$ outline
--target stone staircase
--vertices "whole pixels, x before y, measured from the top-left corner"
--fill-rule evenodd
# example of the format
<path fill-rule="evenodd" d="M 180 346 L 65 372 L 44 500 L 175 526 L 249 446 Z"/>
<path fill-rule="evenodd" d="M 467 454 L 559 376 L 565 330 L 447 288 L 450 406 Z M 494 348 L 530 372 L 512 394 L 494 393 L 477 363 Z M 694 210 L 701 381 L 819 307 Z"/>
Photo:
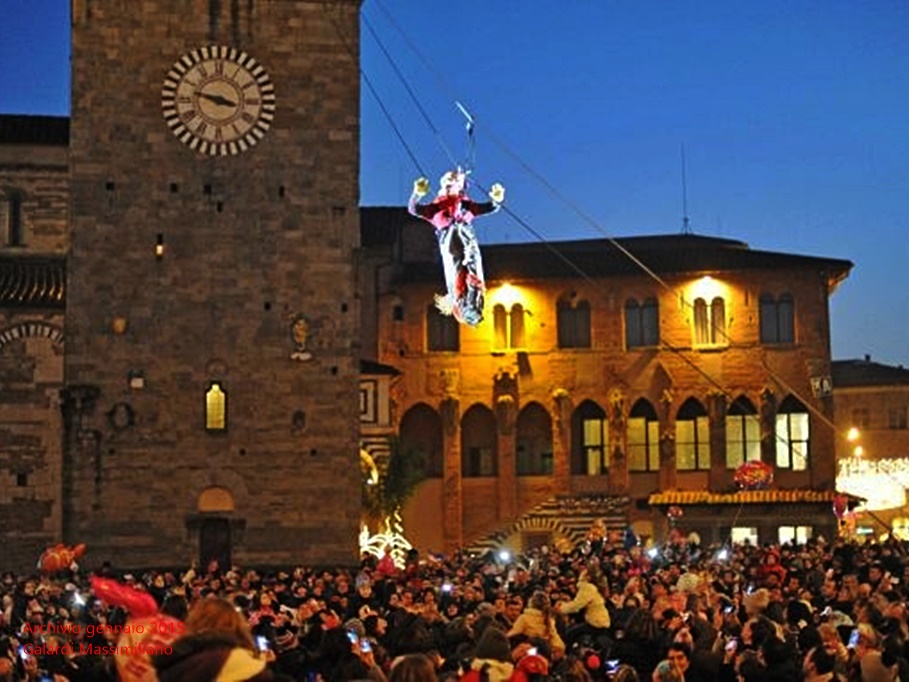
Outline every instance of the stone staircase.
<path fill-rule="evenodd" d="M 575 494 L 549 497 L 519 518 L 515 523 L 468 543 L 466 549 L 470 552 L 480 554 L 500 548 L 513 536 L 526 532 L 550 533 L 553 543 L 566 542 L 575 545 L 584 540 L 594 521 L 599 520 L 604 522 L 607 533 L 614 531 L 624 532 L 628 525 L 628 516 L 630 501 L 629 496 L 596 494 Z"/>

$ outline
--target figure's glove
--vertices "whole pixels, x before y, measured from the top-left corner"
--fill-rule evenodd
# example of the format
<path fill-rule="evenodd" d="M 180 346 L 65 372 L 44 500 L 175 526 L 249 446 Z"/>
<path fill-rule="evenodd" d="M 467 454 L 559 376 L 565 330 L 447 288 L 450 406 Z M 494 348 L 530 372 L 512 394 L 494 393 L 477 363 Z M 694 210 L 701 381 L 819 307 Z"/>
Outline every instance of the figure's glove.
<path fill-rule="evenodd" d="M 424 177 L 420 177 L 414 182 L 413 193 L 418 197 L 422 197 L 426 195 L 429 191 L 430 187 L 430 183 L 428 179 Z"/>
<path fill-rule="evenodd" d="M 495 182 L 492 186 L 489 192 L 489 196 L 494 203 L 499 204 L 504 201 L 505 189 L 501 184 Z"/>

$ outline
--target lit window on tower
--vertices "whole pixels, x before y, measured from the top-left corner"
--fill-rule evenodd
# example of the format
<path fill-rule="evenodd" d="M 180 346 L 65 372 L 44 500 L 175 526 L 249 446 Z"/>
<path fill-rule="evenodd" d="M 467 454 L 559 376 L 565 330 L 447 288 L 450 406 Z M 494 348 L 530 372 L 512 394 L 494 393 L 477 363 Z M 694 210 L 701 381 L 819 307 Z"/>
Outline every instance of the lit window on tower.
<path fill-rule="evenodd" d="M 219 382 L 213 382 L 206 393 L 206 404 L 205 419 L 206 429 L 210 431 L 221 431 L 225 430 L 227 425 L 226 416 L 226 395 Z"/>

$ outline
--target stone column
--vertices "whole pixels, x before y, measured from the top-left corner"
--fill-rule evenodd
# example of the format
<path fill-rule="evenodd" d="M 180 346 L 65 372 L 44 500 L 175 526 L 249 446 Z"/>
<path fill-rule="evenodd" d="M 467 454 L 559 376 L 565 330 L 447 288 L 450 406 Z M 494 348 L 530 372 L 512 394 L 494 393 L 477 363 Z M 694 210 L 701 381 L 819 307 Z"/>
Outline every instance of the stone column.
<path fill-rule="evenodd" d="M 460 444 L 460 420 L 459 401 L 452 397 L 447 397 L 440 403 L 440 410 L 442 425 L 443 481 L 443 539 L 447 553 L 454 551 L 463 546 L 463 513 L 462 456 Z"/>
<path fill-rule="evenodd" d="M 624 404 L 624 396 L 617 394 L 611 398 L 609 410 L 609 445 L 610 449 L 609 486 L 610 493 L 619 494 L 630 494 L 630 479 L 629 475 L 626 445 L 627 425 L 627 417 Z"/>
<path fill-rule="evenodd" d="M 709 474 L 708 487 L 710 491 L 721 491 L 726 487 L 728 478 L 726 467 L 726 433 L 725 422 L 727 405 L 725 396 L 720 392 L 711 392 L 708 397 L 708 409 L 710 429 L 710 436 L 711 466 Z"/>
<path fill-rule="evenodd" d="M 669 490 L 677 488 L 677 472 L 675 442 L 675 419 L 672 411 L 673 397 L 672 393 L 669 389 L 665 389 L 660 400 L 662 411 L 660 427 L 660 434 L 659 451 L 660 457 L 659 486 L 661 490 Z"/>
<path fill-rule="evenodd" d="M 776 462 L 776 421 L 777 403 L 775 395 L 769 388 L 765 388 L 760 395 L 759 419 L 760 423 L 760 439 L 761 461 L 775 468 Z"/>
<path fill-rule="evenodd" d="M 517 508 L 516 446 L 515 430 L 517 415 L 517 404 L 512 395 L 501 395 L 496 398 L 495 410 L 497 425 L 497 486 L 498 522 L 510 522 L 515 518 Z"/>
<path fill-rule="evenodd" d="M 553 467 L 552 478 L 556 491 L 569 491 L 571 471 L 570 467 L 572 436 L 572 424 L 571 419 L 572 407 L 570 395 L 563 389 L 556 389 L 553 393 L 553 421 L 554 425 L 553 440 Z"/>

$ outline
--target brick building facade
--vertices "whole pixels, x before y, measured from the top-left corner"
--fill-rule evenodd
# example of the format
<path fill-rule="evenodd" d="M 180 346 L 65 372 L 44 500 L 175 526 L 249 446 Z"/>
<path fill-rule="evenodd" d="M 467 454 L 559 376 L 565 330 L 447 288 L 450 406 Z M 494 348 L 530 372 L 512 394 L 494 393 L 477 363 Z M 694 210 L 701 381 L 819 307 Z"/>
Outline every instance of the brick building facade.
<path fill-rule="evenodd" d="M 363 218 L 364 263 L 377 263 L 372 300 L 376 307 L 378 360 L 401 369 L 395 397 L 401 445 L 425 452 L 430 475 L 406 513 L 407 528 L 421 547 L 450 548 L 488 536 L 515 547 L 577 535 L 577 518 L 610 516 L 617 527 L 629 522 L 643 535 L 663 538 L 667 529 L 666 508 L 678 505 L 685 515 L 679 525 L 709 541 L 726 540 L 732 532 L 764 542 L 794 533 L 835 531 L 830 505 L 835 485 L 835 442 L 830 376 L 828 298 L 852 267 L 845 261 L 752 250 L 741 242 L 687 235 L 546 244 L 488 245 L 483 249 L 488 286 L 487 320 L 477 328 L 455 325 L 437 314 L 431 303 L 440 286 L 431 229 L 394 209 L 367 209 Z M 732 477 L 738 465 L 756 458 L 775 468 L 775 489 L 759 494 L 739 491 Z M 572 509 L 577 517 L 572 529 L 563 520 Z"/>

